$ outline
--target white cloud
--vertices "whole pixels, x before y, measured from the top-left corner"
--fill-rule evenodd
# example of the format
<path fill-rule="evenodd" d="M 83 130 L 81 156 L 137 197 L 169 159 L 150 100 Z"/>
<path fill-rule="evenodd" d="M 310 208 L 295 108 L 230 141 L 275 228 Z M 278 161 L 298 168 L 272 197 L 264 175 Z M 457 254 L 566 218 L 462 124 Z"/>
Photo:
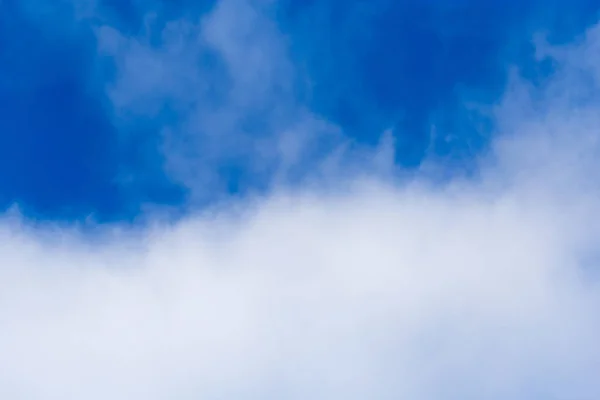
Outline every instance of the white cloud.
<path fill-rule="evenodd" d="M 22 226 L 9 219 L 3 225 L 0 312 L 0 390 L 3 398 L 163 399 L 168 398 L 417 398 L 597 398 L 600 388 L 595 377 L 600 359 L 597 282 L 585 277 L 581 257 L 597 245 L 598 206 L 588 199 L 599 191 L 582 185 L 589 170 L 572 170 L 566 193 L 553 191 L 552 177 L 524 167 L 516 171 L 502 167 L 504 159 L 513 164 L 522 154 L 509 151 L 500 164 L 485 173 L 481 183 L 456 183 L 444 188 L 426 188 L 418 183 L 400 187 L 371 178 L 342 192 L 307 191 L 237 203 L 185 220 L 175 226 L 159 226 L 136 235 L 106 232 L 102 244 L 86 245 L 75 232 Z M 527 155 L 538 154 L 527 139 L 541 132 L 521 131 L 511 143 L 529 146 Z M 565 130 L 578 132 L 577 121 L 568 120 Z M 556 160 L 563 160 L 563 148 L 551 148 Z M 519 176 L 542 179 L 535 185 Z"/>
<path fill-rule="evenodd" d="M 559 58 L 562 67 L 550 87 L 536 91 L 517 79 L 496 113 L 500 136 L 477 179 L 434 186 L 419 178 L 401 183 L 361 169 L 367 163 L 341 157 L 332 168 L 344 183 L 329 181 L 331 189 L 306 185 L 292 191 L 276 190 L 262 198 L 237 200 L 187 218 L 174 225 L 159 224 L 144 230 L 102 228 L 101 239 L 93 241 L 67 227 L 33 226 L 8 216 L 0 224 L 0 397 L 10 399 L 283 399 L 391 399 L 540 398 L 597 399 L 600 394 L 597 373 L 600 369 L 600 295 L 597 258 L 599 215 L 596 145 L 599 106 L 594 98 L 576 96 L 564 82 L 578 72 L 597 33 L 593 29 L 584 43 L 569 49 L 580 57 Z M 166 48 L 154 49 L 107 27 L 98 31 L 105 48 L 116 53 L 124 74 L 113 93 L 120 105 L 148 101 L 149 93 L 172 98 L 194 108 L 196 99 L 186 97 L 186 88 L 204 91 L 204 81 L 194 73 L 194 47 L 169 37 Z M 264 93 L 288 77 L 272 71 L 271 56 L 238 42 L 228 30 L 239 26 L 244 37 L 271 43 L 271 33 L 251 32 L 255 22 L 227 12 L 235 3 L 226 0 L 210 15 L 228 22 L 210 29 L 209 42 L 222 51 L 238 91 L 228 92 L 226 112 L 247 112 L 248 93 Z M 277 129 L 298 126 L 315 135 L 313 121 L 292 104 L 293 118 L 270 115 Z M 390 155 L 384 142 L 375 162 L 387 168 Z M 197 38 L 196 25 L 175 25 L 171 28 Z M 283 153 L 297 158 L 298 144 L 291 140 Z M 251 69 L 240 68 L 247 51 Z M 348 173 L 335 166 L 346 163 L 354 168 Z M 255 86 L 263 78 L 272 83 Z M 236 132 L 234 124 L 222 132 Z"/>
<path fill-rule="evenodd" d="M 592 375 L 599 359 L 596 285 L 579 277 L 580 233 L 590 233 L 587 224 L 598 222 L 592 213 L 572 229 L 551 199 L 527 202 L 517 188 L 489 198 L 477 185 L 453 190 L 396 188 L 370 182 L 343 194 L 281 195 L 202 216 L 192 217 L 173 227 L 160 226 L 139 238 L 107 233 L 103 245 L 87 246 L 73 233 L 31 229 L 6 222 L 3 229 L 0 310 L 0 392 L 4 398 L 145 398 L 388 398 L 407 397 L 420 399 L 472 397 L 529 398 L 537 390 L 559 397 L 594 398 L 600 388 Z"/>

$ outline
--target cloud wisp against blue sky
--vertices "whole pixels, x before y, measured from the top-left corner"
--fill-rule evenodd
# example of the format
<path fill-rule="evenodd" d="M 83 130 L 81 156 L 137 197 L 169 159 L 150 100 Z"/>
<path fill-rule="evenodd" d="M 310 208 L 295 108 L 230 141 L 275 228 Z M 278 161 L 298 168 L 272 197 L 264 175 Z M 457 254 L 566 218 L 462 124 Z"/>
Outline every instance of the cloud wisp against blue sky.
<path fill-rule="evenodd" d="M 2 1 L 1 41 L 2 151 L 1 198 L 4 208 L 17 204 L 25 214 L 42 218 L 115 220 L 136 218 L 151 205 L 206 205 L 231 192 L 242 193 L 268 189 L 275 182 L 295 183 L 318 170 L 323 160 L 334 155 L 353 162 L 376 150 L 385 131 L 395 151 L 392 164 L 412 170 L 431 158 L 444 164 L 444 174 L 473 169 L 473 160 L 487 147 L 493 126 L 480 107 L 494 105 L 502 94 L 511 64 L 517 66 L 529 81 L 541 84 L 552 70 L 552 63 L 535 61 L 532 39 L 536 33 L 547 32 L 551 43 L 570 41 L 596 20 L 594 2 L 579 1 L 564 3 L 396 2 L 282 1 L 165 2 L 161 1 L 62 1 L 51 5 L 36 0 L 18 1 Z"/>
<path fill-rule="evenodd" d="M 224 0 L 213 2 L 112 1 L 11 2 L 0 2 L 0 195 L 7 210 L 0 222 L 0 397 L 12 399 L 339 399 L 597 399 L 599 395 L 600 348 L 599 225 L 600 31 L 593 2 L 503 4 L 472 2 L 372 2 Z M 173 210 L 177 219 L 161 218 Z"/>

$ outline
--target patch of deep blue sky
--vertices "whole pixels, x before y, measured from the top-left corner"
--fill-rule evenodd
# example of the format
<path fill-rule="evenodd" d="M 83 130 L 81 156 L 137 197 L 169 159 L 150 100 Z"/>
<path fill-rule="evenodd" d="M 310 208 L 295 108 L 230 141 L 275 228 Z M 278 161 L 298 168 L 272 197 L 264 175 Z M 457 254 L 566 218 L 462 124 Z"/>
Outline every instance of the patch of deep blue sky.
<path fill-rule="evenodd" d="M 500 97 L 509 64 L 519 65 L 523 74 L 539 84 L 551 71 L 546 65 L 534 63 L 529 39 L 534 31 L 549 30 L 553 42 L 567 42 L 597 20 L 600 3 L 595 1 L 394 0 L 362 2 L 351 0 L 283 0 L 272 11 L 282 33 L 286 36 L 291 59 L 311 77 L 311 90 L 297 93 L 315 112 L 340 125 L 358 144 L 375 145 L 382 130 L 393 126 L 397 142 L 397 163 L 408 168 L 416 167 L 426 154 L 445 158 L 450 165 L 466 166 L 488 141 L 489 124 L 474 124 L 463 108 L 465 98 L 491 104 Z M 4 208 L 16 203 L 28 216 L 55 219 L 80 219 L 92 214 L 100 220 L 128 219 L 140 213 L 144 204 L 185 205 L 187 190 L 169 179 L 162 169 L 159 131 L 162 121 L 147 118 L 132 126 L 126 136 L 113 125 L 104 88 L 114 72 L 114 65 L 98 59 L 95 38 L 90 27 L 75 24 L 67 1 L 45 2 L 6 0 L 0 2 L 0 205 Z M 103 18 L 126 33 L 136 34 L 144 23 L 141 10 L 158 9 L 160 18 L 166 20 L 209 11 L 212 3 L 187 0 L 154 1 L 104 0 L 101 4 Z M 232 165 L 213 165 L 232 192 L 259 185 L 258 179 Z M 433 125 L 444 137 L 432 140 Z M 173 112 L 161 118 L 178 118 Z"/>

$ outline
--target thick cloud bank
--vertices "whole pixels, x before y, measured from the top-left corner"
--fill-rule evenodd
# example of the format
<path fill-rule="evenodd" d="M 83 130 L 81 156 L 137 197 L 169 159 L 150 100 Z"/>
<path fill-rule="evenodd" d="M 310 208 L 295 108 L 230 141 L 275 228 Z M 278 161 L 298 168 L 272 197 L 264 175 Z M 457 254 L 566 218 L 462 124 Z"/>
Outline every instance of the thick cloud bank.
<path fill-rule="evenodd" d="M 135 399 L 340 398 L 410 398 L 417 399 L 460 398 L 597 398 L 600 349 L 598 345 L 600 294 L 594 275 L 598 265 L 590 251 L 596 243 L 597 205 L 574 182 L 566 196 L 526 185 L 500 189 L 472 183 L 439 190 L 416 187 L 396 188 L 371 180 L 343 193 L 276 196 L 214 214 L 190 218 L 173 227 L 157 227 L 136 240 L 115 232 L 103 245 L 84 244 L 70 233 L 21 226 L 7 221 L 3 224 L 0 312 L 0 391 L 3 398 Z"/>
<path fill-rule="evenodd" d="M 600 303 L 598 242 L 600 222 L 598 142 L 600 69 L 597 58 L 598 28 L 593 28 L 582 41 L 560 49 L 539 42 L 540 57 L 553 57 L 557 68 L 554 78 L 536 89 L 515 78 L 495 115 L 499 136 L 475 178 L 433 185 L 420 176 L 402 182 L 377 174 L 342 174 L 341 183 L 275 190 L 260 198 L 238 200 L 187 218 L 173 225 L 158 223 L 142 230 L 102 228 L 99 240 L 92 240 L 70 228 L 29 224 L 7 215 L 0 224 L 0 397 L 4 399 L 442 399 L 597 399 L 600 395 Z"/>

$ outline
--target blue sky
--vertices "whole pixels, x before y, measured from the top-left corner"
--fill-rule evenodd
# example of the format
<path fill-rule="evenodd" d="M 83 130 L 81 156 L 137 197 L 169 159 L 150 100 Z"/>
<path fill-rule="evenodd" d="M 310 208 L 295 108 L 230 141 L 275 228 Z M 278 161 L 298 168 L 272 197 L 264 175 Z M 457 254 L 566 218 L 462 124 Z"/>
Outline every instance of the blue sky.
<path fill-rule="evenodd" d="M 0 390 L 1 399 L 163 400 L 168 399 L 262 400 L 467 399 L 600 399 L 600 256 L 600 4 L 596 1 L 434 1 L 158 0 L 1 0 L 0 5 Z"/>
<path fill-rule="evenodd" d="M 171 94 L 144 92 L 155 100 L 153 115 L 137 113 L 121 119 L 114 117 L 120 110 L 110 100 L 109 89 L 120 73 L 116 55 L 102 54 L 96 29 L 101 26 L 114 27 L 126 37 L 144 37 L 150 47 L 161 47 L 160 33 L 167 22 L 183 18 L 196 21 L 211 10 L 212 2 L 170 1 L 97 1 L 91 15 L 78 16 L 76 7 L 66 1 L 49 3 L 9 1 L 1 2 L 0 45 L 0 129 L 1 139 L 0 197 L 3 209 L 15 204 L 28 216 L 44 219 L 83 219 L 91 215 L 100 220 L 128 220 L 144 212 L 148 205 L 203 206 L 228 193 L 241 193 L 268 188 L 272 173 L 252 171 L 246 165 L 261 157 L 233 143 L 217 157 L 216 150 L 199 150 L 193 157 L 201 159 L 201 169 L 211 172 L 210 184 L 202 183 L 205 189 L 193 189 L 202 200 L 190 194 L 190 183 L 177 180 L 165 169 L 164 128 L 184 121 L 188 111 L 176 108 Z M 276 47 L 294 71 L 287 79 L 287 94 L 268 93 L 269 101 L 295 103 L 284 108 L 303 107 L 342 130 L 345 137 L 360 145 L 375 146 L 385 130 L 392 130 L 396 145 L 395 164 L 413 170 L 426 158 L 441 157 L 448 171 L 468 169 L 479 152 L 486 147 L 494 125 L 484 117 L 465 110 L 469 102 L 488 105 L 500 100 L 510 67 L 516 66 L 534 82 L 542 82 L 550 67 L 533 61 L 532 34 L 546 30 L 552 42 L 570 41 L 593 23 L 600 7 L 596 2 L 579 0 L 570 2 L 390 1 L 359 2 L 286 0 L 264 7 L 271 29 L 285 39 L 266 45 Z M 207 106 L 218 107 L 227 85 L 226 68 L 219 56 L 206 51 L 198 56 L 195 74 L 212 74 L 213 91 L 195 95 Z M 261 135 L 274 118 L 289 118 L 256 111 L 246 123 L 248 135 Z M 174 141 L 185 141 L 207 133 L 185 133 L 180 127 L 171 134 Z M 306 159 L 298 168 L 298 174 L 309 172 L 315 163 Z M 151 12 L 157 15 L 149 30 L 143 26 Z M 314 145 L 327 151 L 328 141 L 316 139 Z M 233 136 L 226 132 L 218 132 L 223 138 Z"/>

